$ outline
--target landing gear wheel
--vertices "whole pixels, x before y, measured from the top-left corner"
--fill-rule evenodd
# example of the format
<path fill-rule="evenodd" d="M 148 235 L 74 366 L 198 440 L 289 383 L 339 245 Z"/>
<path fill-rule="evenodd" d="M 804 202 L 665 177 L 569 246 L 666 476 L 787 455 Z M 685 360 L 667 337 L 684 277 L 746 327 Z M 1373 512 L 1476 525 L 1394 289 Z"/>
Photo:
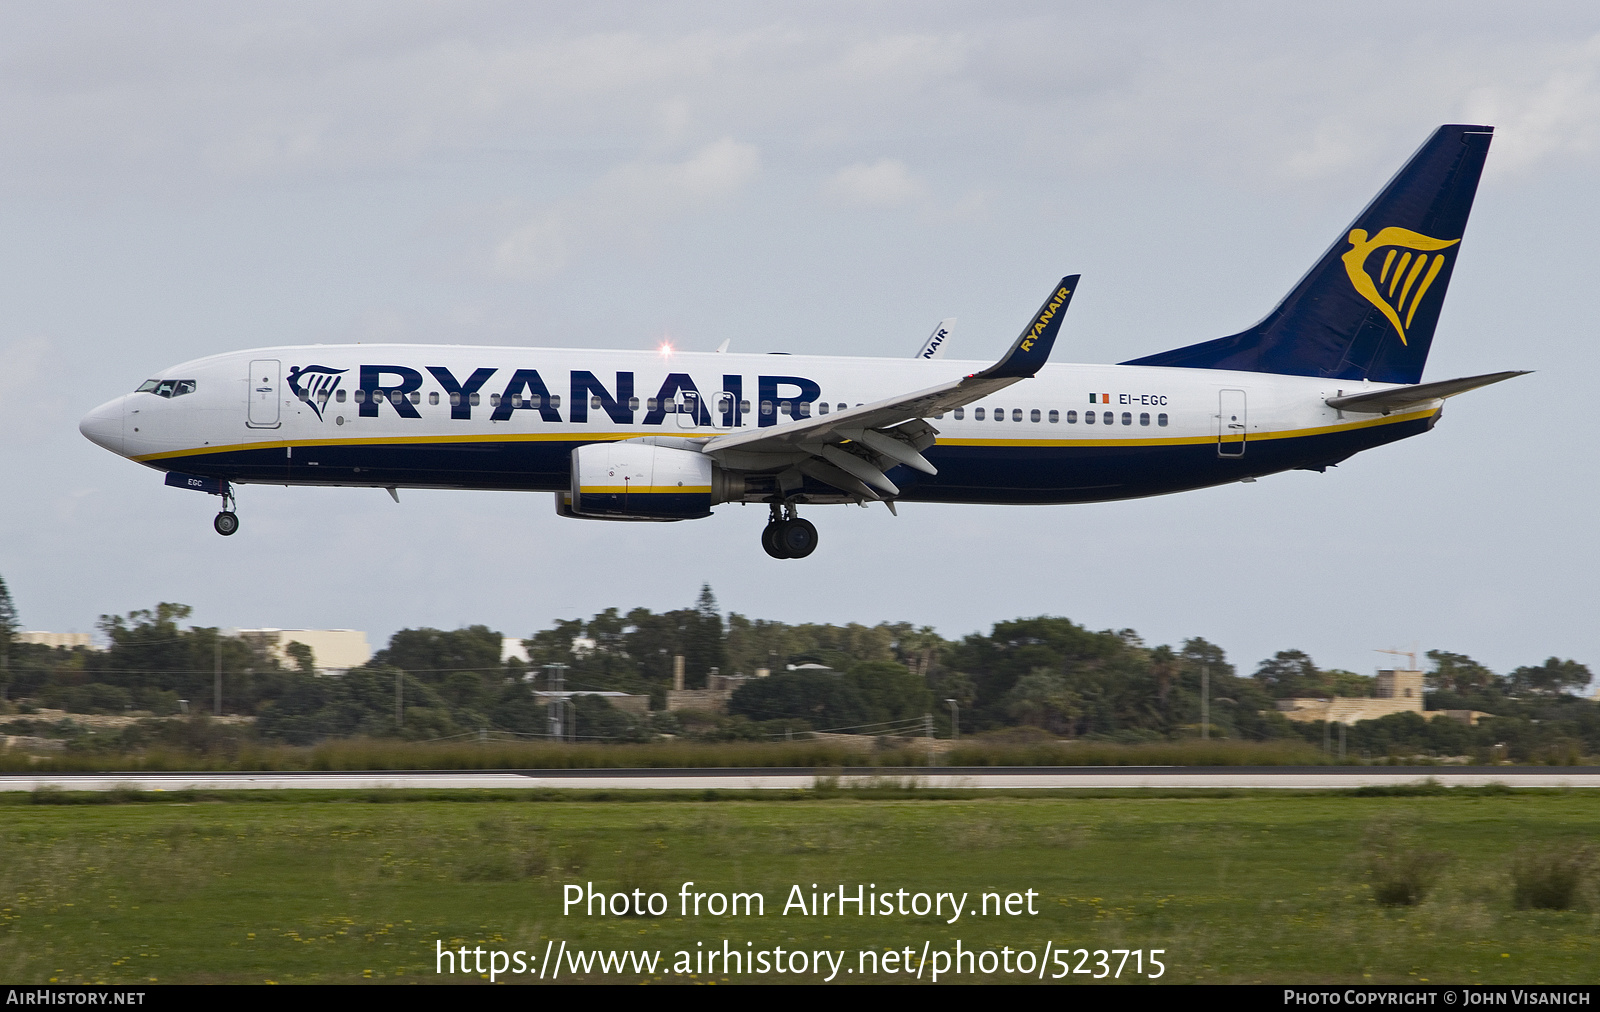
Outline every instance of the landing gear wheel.
<path fill-rule="evenodd" d="M 807 520 L 797 517 L 777 525 L 778 530 L 773 539 L 774 543 L 785 552 L 785 557 L 797 559 L 806 557 L 812 553 L 817 546 L 819 538 L 817 530 L 813 524 Z"/>
<path fill-rule="evenodd" d="M 770 523 L 765 527 L 761 535 L 762 546 L 768 555 L 776 559 L 782 559 L 788 557 L 778 543 L 777 536 L 783 524 L 782 520 Z"/>
<path fill-rule="evenodd" d="M 224 510 L 216 515 L 214 522 L 214 528 L 219 535 L 226 536 L 231 536 L 238 530 L 239 522 L 237 515 L 233 512 Z"/>

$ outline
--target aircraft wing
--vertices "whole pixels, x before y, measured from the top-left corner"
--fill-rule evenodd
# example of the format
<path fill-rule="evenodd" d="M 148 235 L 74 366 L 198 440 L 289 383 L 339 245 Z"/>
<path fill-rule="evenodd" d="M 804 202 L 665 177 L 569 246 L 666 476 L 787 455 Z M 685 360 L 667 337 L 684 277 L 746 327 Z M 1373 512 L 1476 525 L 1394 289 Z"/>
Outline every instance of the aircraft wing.
<path fill-rule="evenodd" d="M 1079 276 L 1063 277 L 1005 356 L 993 366 L 972 375 L 897 397 L 799 421 L 719 436 L 706 442 L 701 450 L 732 466 L 755 470 L 791 466 L 799 473 L 866 498 L 878 499 L 899 494 L 899 489 L 882 472 L 902 464 L 927 473 L 938 473 L 919 452 L 934 444 L 937 431 L 923 419 L 982 398 L 1035 374 L 1048 358 Z"/>
<path fill-rule="evenodd" d="M 1330 406 L 1342 410 L 1366 413 L 1387 413 L 1408 406 L 1448 397 L 1526 374 L 1528 371 L 1506 371 L 1495 373 L 1423 384 L 1403 386 L 1326 398 L 1325 402 Z"/>

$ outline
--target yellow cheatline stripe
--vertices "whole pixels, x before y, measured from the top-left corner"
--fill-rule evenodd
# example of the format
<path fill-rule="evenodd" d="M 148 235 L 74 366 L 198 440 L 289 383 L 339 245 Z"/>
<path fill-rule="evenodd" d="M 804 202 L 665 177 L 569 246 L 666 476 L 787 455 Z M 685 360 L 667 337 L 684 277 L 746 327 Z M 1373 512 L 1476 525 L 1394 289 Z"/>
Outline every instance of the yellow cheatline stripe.
<path fill-rule="evenodd" d="M 202 447 L 137 456 L 129 459 L 142 462 L 190 456 L 251 450 L 266 450 L 291 447 L 400 445 L 508 442 L 531 442 L 552 441 L 585 442 L 620 441 L 647 435 L 666 435 L 675 433 L 647 432 L 582 434 L 578 433 L 530 433 L 458 435 L 357 437 L 266 441 Z M 708 439 L 725 433 L 720 431 L 703 435 L 695 434 L 682 437 Z"/>
<path fill-rule="evenodd" d="M 711 494 L 711 486 L 637 486 L 580 486 L 580 494 L 587 495 L 612 494 L 628 494 L 632 495 L 651 494 Z"/>
<path fill-rule="evenodd" d="M 365 438 L 283 440 L 202 447 L 137 456 L 129 459 L 144 462 L 249 450 L 266 450 L 290 447 L 404 445 L 446 445 L 456 443 L 542 442 L 549 441 L 584 443 L 627 440 L 646 435 L 682 434 L 684 430 L 674 432 L 548 433 L 412 436 L 392 436 Z M 963 446 L 1084 446 L 1195 445 L 1215 442 L 1219 438 L 1215 434 L 1203 436 L 1179 436 L 1156 438 L 1088 438 L 1080 439 L 1034 438 L 1004 439 L 938 438 L 938 445 Z M 1265 432 L 1251 431 L 1247 441 L 1294 438 L 1354 430 L 1415 420 L 1436 413 L 1438 408 L 1423 408 L 1369 419 L 1316 427 Z M 728 432 L 717 431 L 704 434 L 686 435 L 682 438 L 709 440 Z"/>

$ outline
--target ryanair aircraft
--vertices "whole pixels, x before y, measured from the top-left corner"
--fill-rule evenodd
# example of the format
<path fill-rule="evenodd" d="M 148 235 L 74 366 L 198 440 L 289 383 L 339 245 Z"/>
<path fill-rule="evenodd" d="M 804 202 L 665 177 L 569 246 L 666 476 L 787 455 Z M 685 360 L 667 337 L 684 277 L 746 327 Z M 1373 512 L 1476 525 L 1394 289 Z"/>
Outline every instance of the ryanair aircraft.
<path fill-rule="evenodd" d="M 1270 314 L 1241 333 L 1116 365 L 1047 364 L 1079 278 L 1061 278 L 1001 361 L 986 365 L 942 357 L 953 320 L 944 320 L 913 359 L 387 345 L 280 347 L 213 356 L 171 367 L 85 416 L 79 428 L 94 443 L 166 474 L 166 484 L 221 496 L 216 532 L 236 532 L 235 483 L 382 487 L 489 489 L 551 491 L 561 517 L 620 521 L 674 521 L 705 517 L 721 503 L 765 503 L 770 509 L 761 544 L 774 558 L 803 558 L 817 547 L 817 530 L 798 514 L 801 506 L 875 502 L 1062 504 L 1141 497 L 1240 481 L 1290 469 L 1323 470 L 1363 450 L 1431 430 L 1449 396 L 1522 374 L 1509 371 L 1422 384 L 1422 374 L 1492 135 L 1491 127 L 1451 125 L 1440 127 Z"/>

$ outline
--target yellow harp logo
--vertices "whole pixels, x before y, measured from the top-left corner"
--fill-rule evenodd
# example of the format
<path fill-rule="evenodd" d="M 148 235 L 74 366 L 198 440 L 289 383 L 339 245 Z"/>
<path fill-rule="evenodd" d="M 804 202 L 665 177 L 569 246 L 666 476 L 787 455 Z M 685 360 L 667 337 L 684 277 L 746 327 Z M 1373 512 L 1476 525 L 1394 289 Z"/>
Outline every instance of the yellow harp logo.
<path fill-rule="evenodd" d="M 1353 286 L 1363 297 L 1382 312 L 1395 328 L 1403 344 L 1407 343 L 1406 329 L 1410 324 L 1422 299 L 1442 269 L 1445 259 L 1444 254 L 1434 252 L 1457 244 L 1460 240 L 1438 240 L 1404 228 L 1386 227 L 1370 238 L 1364 229 L 1352 229 L 1347 238 L 1353 247 L 1341 257 Z M 1367 261 L 1371 254 L 1384 247 L 1388 247 L 1376 280 L 1368 273 Z"/>

